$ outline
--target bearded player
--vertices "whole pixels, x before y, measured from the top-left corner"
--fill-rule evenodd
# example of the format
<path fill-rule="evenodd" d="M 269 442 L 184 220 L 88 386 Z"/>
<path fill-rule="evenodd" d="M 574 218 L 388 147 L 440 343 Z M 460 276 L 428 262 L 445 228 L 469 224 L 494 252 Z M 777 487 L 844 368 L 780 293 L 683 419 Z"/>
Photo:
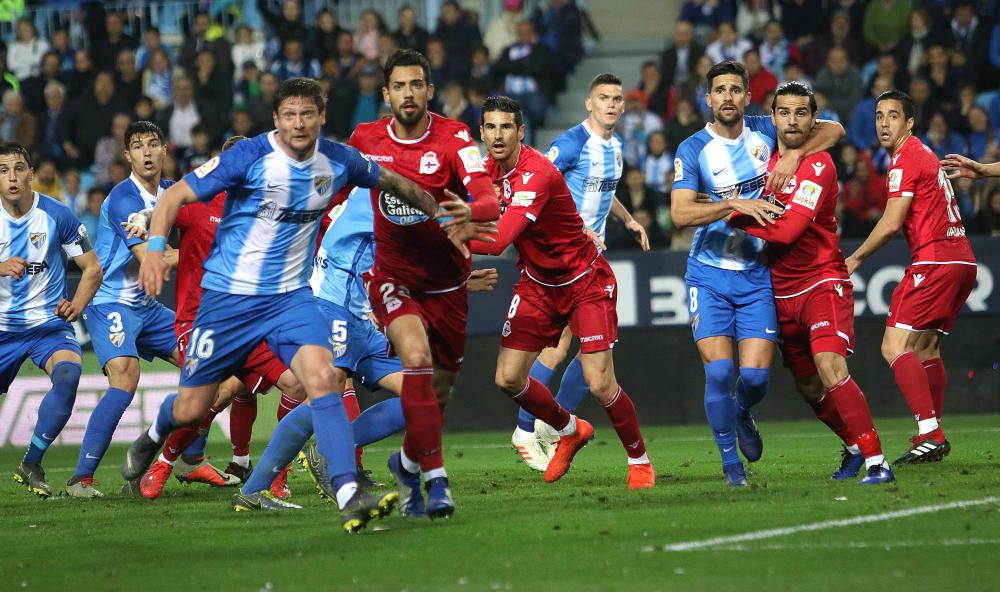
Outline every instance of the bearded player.
<path fill-rule="evenodd" d="M 851 281 L 839 246 L 835 213 L 839 191 L 835 166 L 827 151 L 803 157 L 792 179 L 773 196 L 785 211 L 772 225 L 760 226 L 751 216 L 735 215 L 729 222 L 768 242 L 767 251 L 781 340 L 779 345 L 784 363 L 792 372 L 799 391 L 816 413 L 844 442 L 846 449 L 842 465 L 833 476 L 834 480 L 856 476 L 862 461 L 868 468 L 861 484 L 866 485 L 892 482 L 894 477 L 884 458 L 869 408 L 862 392 L 849 373 L 846 359 L 854 347 L 854 302 Z M 778 134 L 779 148 L 771 157 L 769 166 L 772 170 L 784 149 L 800 149 L 812 132 L 817 108 L 813 92 L 800 82 L 789 82 L 778 88 L 772 101 L 772 118 Z"/>
<path fill-rule="evenodd" d="M 633 402 L 615 379 L 611 350 L 617 338 L 616 278 L 593 240 L 584 233 L 584 226 L 565 181 L 552 163 L 542 154 L 522 143 L 525 131 L 519 103 L 503 96 L 488 98 L 481 109 L 481 136 L 490 151 L 485 163 L 490 176 L 500 187 L 503 210 L 495 242 L 472 241 L 468 247 L 475 254 L 499 255 L 512 243 L 519 252 L 518 265 L 522 272 L 503 325 L 500 351 L 497 362 L 496 385 L 518 404 L 557 431 L 559 438 L 556 450 L 545 470 L 545 481 L 555 482 L 567 471 L 574 455 L 593 437 L 593 427 L 558 404 L 545 384 L 530 376 L 532 365 L 543 349 L 557 344 L 567 324 L 580 342 L 580 360 L 587 385 L 607 413 L 628 455 L 628 488 L 653 488 L 656 474 L 647 456 Z"/>
<path fill-rule="evenodd" d="M 911 133 L 915 122 L 915 107 L 911 96 L 899 91 L 886 91 L 876 99 L 876 129 L 880 144 L 892 157 L 886 181 L 888 200 L 885 212 L 869 236 L 847 260 L 848 270 L 853 273 L 866 258 L 886 244 L 902 228 L 911 252 L 911 263 L 893 293 L 881 349 L 917 422 L 918 434 L 911 438 L 911 449 L 894 461 L 896 465 L 940 461 L 952 448 L 940 425 L 947 377 L 940 350 L 942 336 L 949 333 L 962 306 L 975 286 L 977 264 L 963 224 L 950 181 L 934 153 Z"/>

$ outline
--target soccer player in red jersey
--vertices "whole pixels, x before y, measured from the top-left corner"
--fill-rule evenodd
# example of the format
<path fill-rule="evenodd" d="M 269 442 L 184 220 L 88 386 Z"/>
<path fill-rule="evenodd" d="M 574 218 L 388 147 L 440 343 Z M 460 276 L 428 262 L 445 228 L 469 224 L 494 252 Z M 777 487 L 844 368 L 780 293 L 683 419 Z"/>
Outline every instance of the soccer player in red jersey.
<path fill-rule="evenodd" d="M 446 228 L 457 228 L 467 221 L 490 221 L 499 217 L 499 203 L 467 126 L 427 111 L 427 104 L 433 95 L 429 63 L 423 55 L 411 50 L 397 50 L 384 66 L 383 99 L 390 104 L 393 117 L 357 126 L 348 143 L 372 160 L 417 183 L 437 200 L 444 223 L 433 220 L 389 194 L 372 189 L 376 254 L 369 285 L 371 304 L 404 368 L 401 396 L 406 428 L 402 450 L 391 457 L 388 464 L 399 486 L 401 512 L 419 514 L 423 503 L 420 485 L 421 475 L 429 493 L 425 511 L 431 518 L 449 516 L 454 510 L 441 450 L 442 411 L 463 360 L 468 303 L 465 284 L 470 275 L 470 260 L 449 238 Z M 471 203 L 458 198 L 469 194 Z"/>
<path fill-rule="evenodd" d="M 844 462 L 832 477 L 839 480 L 855 476 L 864 462 L 868 469 L 860 483 L 864 485 L 892 482 L 894 477 L 882 453 L 880 442 L 864 395 L 849 373 L 846 359 L 854 347 L 854 304 L 852 286 L 838 239 L 835 212 L 839 190 L 835 165 L 826 151 L 803 157 L 794 176 L 772 196 L 784 209 L 784 213 L 771 224 L 760 225 L 752 216 L 736 215 L 729 222 L 768 242 L 767 251 L 781 339 L 780 346 L 784 363 L 792 372 L 799 391 L 820 419 L 845 442 Z M 789 82 L 778 88 L 772 101 L 772 118 L 778 133 L 779 149 L 770 157 L 769 170 L 773 169 L 784 149 L 798 149 L 811 134 L 816 123 L 816 103 L 812 90 L 798 82 Z"/>
<path fill-rule="evenodd" d="M 949 333 L 960 310 L 976 283 L 977 264 L 965 230 L 949 179 L 934 153 L 911 133 L 916 120 L 913 99 L 901 91 L 888 91 L 877 97 L 875 121 L 879 142 L 889 153 L 891 160 L 887 176 L 888 202 L 885 212 L 869 236 L 846 261 L 851 273 L 869 256 L 889 241 L 900 230 L 904 231 L 911 253 L 911 262 L 892 296 L 881 351 L 918 423 L 918 435 L 911 439 L 912 445 L 894 464 L 905 464 L 939 461 L 950 452 L 950 445 L 939 423 L 947 378 L 940 351 L 941 337 Z"/>
<path fill-rule="evenodd" d="M 567 323 L 580 342 L 582 370 L 588 387 L 605 409 L 628 455 L 628 488 L 633 489 L 654 487 L 655 473 L 647 455 L 633 402 L 615 379 L 611 350 L 617 338 L 616 277 L 593 240 L 584 233 L 584 224 L 562 175 L 545 156 L 522 143 L 525 131 L 520 104 L 507 97 L 489 97 L 482 107 L 481 136 L 489 151 L 485 168 L 498 186 L 503 210 L 495 242 L 471 241 L 468 248 L 475 254 L 499 255 L 512 243 L 519 252 L 518 265 L 522 272 L 504 322 L 495 383 L 518 404 L 559 432 L 558 447 L 545 472 L 545 481 L 555 482 L 568 470 L 573 455 L 593 437 L 593 426 L 559 406 L 546 386 L 529 375 L 533 363 L 543 349 L 557 344 Z"/>

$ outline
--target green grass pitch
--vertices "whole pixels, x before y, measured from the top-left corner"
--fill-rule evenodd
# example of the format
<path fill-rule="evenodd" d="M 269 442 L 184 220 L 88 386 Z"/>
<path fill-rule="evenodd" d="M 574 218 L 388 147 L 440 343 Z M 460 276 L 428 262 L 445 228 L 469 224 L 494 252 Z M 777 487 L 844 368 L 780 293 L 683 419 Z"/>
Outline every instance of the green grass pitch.
<path fill-rule="evenodd" d="M 819 422 L 761 422 L 766 445 L 764 458 L 752 466 L 752 487 L 737 491 L 724 486 L 715 448 L 705 427 L 649 427 L 645 431 L 660 480 L 653 491 L 632 492 L 625 490 L 625 457 L 612 429 L 598 429 L 597 439 L 579 454 L 572 470 L 559 483 L 548 485 L 514 456 L 505 433 L 445 434 L 445 456 L 458 509 L 452 520 L 431 523 L 390 516 L 352 537 L 340 531 L 336 510 L 316 496 L 305 473 L 292 474 L 293 500 L 306 507 L 292 514 L 235 514 L 228 505 L 232 491 L 170 483 L 160 500 L 119 498 L 118 465 L 125 449 L 113 446 L 97 475 L 108 497 L 102 500 L 37 499 L 9 477 L 23 451 L 0 449 L 0 590 L 391 590 L 395 591 L 484 590 L 737 590 L 785 591 L 925 589 L 936 590 L 996 590 L 996 559 L 1000 537 L 1000 474 L 995 456 L 1000 433 L 996 416 L 965 416 L 945 420 L 955 450 L 943 463 L 899 468 L 895 485 L 868 488 L 827 478 L 839 460 L 837 441 Z M 51 483 L 61 485 L 70 475 L 78 449 L 53 448 L 44 460 Z M 889 457 L 903 452 L 913 420 L 879 420 Z M 383 463 L 398 439 L 368 449 L 365 462 L 382 481 L 389 478 Z M 229 459 L 225 443 L 213 442 L 208 451 L 221 466 Z M 667 547 L 688 541 L 703 545 L 689 551 Z M 743 540 L 705 540 L 749 533 Z M 761 532 L 788 526 L 785 534 Z M 971 506 L 947 507 L 963 500 Z"/>

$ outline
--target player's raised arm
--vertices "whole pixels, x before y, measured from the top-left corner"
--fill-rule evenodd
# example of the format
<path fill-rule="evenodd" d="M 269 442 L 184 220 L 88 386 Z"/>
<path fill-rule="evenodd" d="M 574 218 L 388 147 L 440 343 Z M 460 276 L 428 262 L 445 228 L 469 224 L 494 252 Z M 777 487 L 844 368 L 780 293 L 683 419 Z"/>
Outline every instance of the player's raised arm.
<path fill-rule="evenodd" d="M 478 239 L 469 241 L 468 248 L 474 254 L 499 256 L 523 231 L 530 224 L 531 220 L 525 216 L 517 213 L 512 213 L 502 216 L 496 228 L 497 235 L 493 242 Z"/>
<path fill-rule="evenodd" d="M 885 245 L 902 227 L 912 201 L 912 197 L 899 197 L 888 200 L 884 214 L 879 220 L 869 236 L 846 260 L 849 273 L 853 273 L 865 259 Z"/>
<path fill-rule="evenodd" d="M 795 173 L 802 158 L 831 148 L 847 134 L 840 123 L 827 120 L 817 120 L 808 139 L 799 147 L 795 149 L 785 148 L 775 165 L 767 180 L 766 190 L 770 191 L 777 187 L 784 187 Z"/>
<path fill-rule="evenodd" d="M 138 280 L 140 288 L 154 298 L 159 296 L 162 290 L 165 275 L 170 265 L 165 258 L 166 246 L 166 238 L 183 204 L 195 202 L 199 198 L 186 180 L 182 180 L 167 189 L 157 202 L 150 223 L 149 238 L 143 251 Z"/>

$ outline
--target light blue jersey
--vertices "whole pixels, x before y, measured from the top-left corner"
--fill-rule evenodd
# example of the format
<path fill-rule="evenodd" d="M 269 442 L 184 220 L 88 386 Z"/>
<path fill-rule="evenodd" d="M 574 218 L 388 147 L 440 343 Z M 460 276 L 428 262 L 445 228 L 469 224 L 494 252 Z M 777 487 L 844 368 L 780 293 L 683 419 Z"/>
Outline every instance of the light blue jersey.
<path fill-rule="evenodd" d="M 276 143 L 276 132 L 272 131 L 241 142 L 184 177 L 199 198 L 208 201 L 221 191 L 229 191 L 223 214 L 212 249 L 204 265 L 205 271 L 202 287 L 208 290 L 239 295 L 277 295 L 308 287 L 311 271 L 310 258 L 319 228 L 319 221 L 333 197 L 345 184 L 371 188 L 378 182 L 379 168 L 353 148 L 321 139 L 313 157 L 303 163 L 292 159 Z"/>
<path fill-rule="evenodd" d="M 313 263 L 313 275 L 311 281 L 314 293 L 317 297 L 347 309 L 356 317 L 367 320 L 371 308 L 361 274 L 373 267 L 375 251 L 374 230 L 374 215 L 369 191 L 354 189 L 344 203 L 338 205 L 330 213 L 331 223 L 323 238 Z"/>
<path fill-rule="evenodd" d="M 0 260 L 18 257 L 28 262 L 22 279 L 0 277 L 0 332 L 20 332 L 57 319 L 55 310 L 60 300 L 65 297 L 65 264 L 62 255 L 76 257 L 90 250 L 90 244 L 85 228 L 66 206 L 52 198 L 35 192 L 31 209 L 22 217 L 14 218 L 0 206 Z"/>
<path fill-rule="evenodd" d="M 547 150 L 546 155 L 562 173 L 585 225 L 603 238 L 606 231 L 606 224 L 617 186 L 623 171 L 622 142 L 615 134 L 608 141 L 593 133 L 586 121 L 571 128 L 556 138 Z"/>
<path fill-rule="evenodd" d="M 93 304 L 121 303 L 131 306 L 137 306 L 147 301 L 147 295 L 138 287 L 138 274 L 140 263 L 133 255 L 131 248 L 145 241 L 137 237 L 129 238 L 121 223 L 129 221 L 134 214 L 154 206 L 158 198 L 174 181 L 161 180 L 156 196 L 151 194 L 141 186 L 139 179 L 134 174 L 114 187 L 102 205 L 95 251 L 103 269 L 104 279 L 93 300 Z"/>
<path fill-rule="evenodd" d="M 720 137 L 712 131 L 710 124 L 682 142 L 675 154 L 673 189 L 687 189 L 710 195 L 713 201 L 736 198 L 757 199 L 763 194 L 769 160 L 776 146 L 776 129 L 768 116 L 745 117 L 743 133 L 738 139 L 730 140 Z M 723 219 L 712 223 L 698 227 L 694 235 L 689 257 L 709 266 L 730 270 L 747 270 L 765 264 L 764 250 L 765 242 L 729 225 Z"/>

